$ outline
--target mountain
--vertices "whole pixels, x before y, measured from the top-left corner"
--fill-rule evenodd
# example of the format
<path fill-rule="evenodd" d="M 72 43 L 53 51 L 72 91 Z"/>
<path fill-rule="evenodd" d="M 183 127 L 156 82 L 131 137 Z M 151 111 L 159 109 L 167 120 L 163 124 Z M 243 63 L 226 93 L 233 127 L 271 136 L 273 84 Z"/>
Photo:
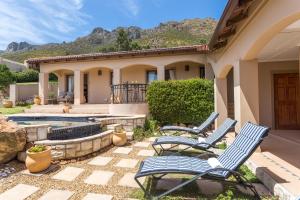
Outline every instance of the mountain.
<path fill-rule="evenodd" d="M 195 19 L 188 19 L 181 21 L 170 21 L 163 23 L 161 23 L 156 27 L 148 29 L 143 29 L 137 26 L 123 27 L 119 27 L 111 31 L 105 29 L 100 27 L 94 28 L 90 34 L 78 38 L 71 42 L 52 43 L 41 45 L 33 45 L 26 42 L 19 42 L 21 43 L 14 42 L 10 43 L 4 52 L 0 52 L 0 56 L 14 61 L 22 62 L 26 59 L 36 57 L 52 56 L 78 54 L 97 52 L 105 52 L 110 51 L 111 47 L 113 47 L 116 41 L 118 30 L 122 28 L 128 32 L 129 37 L 143 47 L 152 48 L 170 47 L 200 44 L 206 44 L 211 37 L 218 21 L 211 18 L 207 18 L 201 19 L 197 18 Z"/>

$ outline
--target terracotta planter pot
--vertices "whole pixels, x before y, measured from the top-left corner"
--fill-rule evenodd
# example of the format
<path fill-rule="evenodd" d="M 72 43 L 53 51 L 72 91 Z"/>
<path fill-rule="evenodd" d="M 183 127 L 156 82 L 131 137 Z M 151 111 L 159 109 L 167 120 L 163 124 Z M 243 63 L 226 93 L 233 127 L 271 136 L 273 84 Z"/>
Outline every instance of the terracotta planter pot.
<path fill-rule="evenodd" d="M 3 103 L 3 107 L 6 108 L 12 108 L 13 106 L 13 105 L 12 101 L 6 100 L 4 100 Z"/>
<path fill-rule="evenodd" d="M 51 162 L 51 147 L 46 147 L 46 150 L 42 152 L 37 152 L 37 153 L 26 151 L 27 155 L 25 163 L 28 170 L 32 173 L 34 173 L 42 171 L 46 169 L 50 166 Z"/>
<path fill-rule="evenodd" d="M 64 113 L 69 113 L 70 109 L 72 108 L 71 105 L 64 105 L 63 110 Z"/>
<path fill-rule="evenodd" d="M 119 133 L 114 133 L 113 138 L 113 144 L 116 146 L 122 146 L 126 144 L 127 143 L 127 139 L 126 134 L 125 132 L 121 132 Z"/>
<path fill-rule="evenodd" d="M 34 100 L 34 104 L 37 105 L 41 105 L 41 98 L 39 97 L 35 97 Z"/>

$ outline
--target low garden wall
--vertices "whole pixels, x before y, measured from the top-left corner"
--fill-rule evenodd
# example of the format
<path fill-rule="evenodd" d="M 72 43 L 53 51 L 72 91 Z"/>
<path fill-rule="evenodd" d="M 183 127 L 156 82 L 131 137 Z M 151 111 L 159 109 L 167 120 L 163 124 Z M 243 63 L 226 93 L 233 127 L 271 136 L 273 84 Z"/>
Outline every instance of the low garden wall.
<path fill-rule="evenodd" d="M 31 125 L 27 125 L 21 126 L 26 130 L 27 149 L 34 144 L 37 144 L 51 146 L 52 150 L 52 156 L 53 160 L 71 159 L 87 155 L 98 151 L 108 146 L 112 145 L 112 138 L 113 134 L 125 130 L 129 140 L 133 140 L 133 129 L 139 126 L 143 127 L 145 123 L 145 116 L 136 116 L 132 117 L 121 117 L 99 118 L 95 120 L 101 123 L 98 125 L 102 127 L 102 132 L 99 132 L 99 134 L 74 139 L 62 140 L 49 140 L 47 135 L 51 132 L 51 128 L 49 124 Z M 24 152 L 19 152 L 18 157 L 19 161 L 24 161 L 26 157 L 26 151 L 22 151 Z"/>
<path fill-rule="evenodd" d="M 32 100 L 34 96 L 39 94 L 39 83 L 19 83 L 15 84 L 11 84 L 10 86 L 9 93 L 9 98 L 12 102 L 13 100 L 13 104 L 16 105 L 16 103 L 23 101 Z M 47 93 L 57 95 L 58 91 L 58 84 L 55 82 L 49 82 L 48 90 L 49 92 Z"/>

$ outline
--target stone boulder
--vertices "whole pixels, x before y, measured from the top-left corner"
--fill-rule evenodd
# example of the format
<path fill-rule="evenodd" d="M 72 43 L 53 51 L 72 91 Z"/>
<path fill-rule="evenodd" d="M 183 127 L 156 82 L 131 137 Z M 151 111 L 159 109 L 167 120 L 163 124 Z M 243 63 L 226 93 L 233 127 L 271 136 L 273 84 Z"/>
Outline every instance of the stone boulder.
<path fill-rule="evenodd" d="M 16 156 L 18 152 L 23 150 L 26 143 L 26 131 L 22 128 L 19 127 L 16 123 L 12 122 L 7 122 L 5 118 L 1 116 L 0 117 L 0 164 L 8 162 Z"/>

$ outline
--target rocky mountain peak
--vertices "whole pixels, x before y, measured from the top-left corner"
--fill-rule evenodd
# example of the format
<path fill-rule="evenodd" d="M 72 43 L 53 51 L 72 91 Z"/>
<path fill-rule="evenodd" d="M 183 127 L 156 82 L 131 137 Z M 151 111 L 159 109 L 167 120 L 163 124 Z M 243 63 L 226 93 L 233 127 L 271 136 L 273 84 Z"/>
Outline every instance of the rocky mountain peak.
<path fill-rule="evenodd" d="M 9 44 L 8 45 L 6 51 L 8 52 L 12 52 L 24 50 L 29 50 L 33 49 L 33 45 L 30 44 L 24 41 L 25 42 L 16 43 L 18 42 L 12 42 Z"/>

